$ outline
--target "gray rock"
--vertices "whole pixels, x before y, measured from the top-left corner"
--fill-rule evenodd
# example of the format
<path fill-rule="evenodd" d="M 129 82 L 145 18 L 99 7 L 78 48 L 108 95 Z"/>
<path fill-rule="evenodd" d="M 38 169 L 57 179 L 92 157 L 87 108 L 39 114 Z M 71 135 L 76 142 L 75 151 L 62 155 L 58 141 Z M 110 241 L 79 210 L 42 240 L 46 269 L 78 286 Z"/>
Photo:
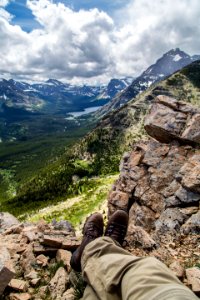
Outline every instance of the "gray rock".
<path fill-rule="evenodd" d="M 163 196 L 164 194 L 164 197 L 168 198 L 169 197 L 174 196 L 175 192 L 179 189 L 181 185 L 175 180 L 173 180 L 162 192 Z"/>
<path fill-rule="evenodd" d="M 183 223 L 185 219 L 185 217 L 178 208 L 168 208 L 162 213 L 160 217 L 156 222 L 155 224 L 156 228 L 156 232 L 161 234 L 162 233 L 164 234 L 170 231 L 174 233 L 179 232 L 180 228 Z"/>
<path fill-rule="evenodd" d="M 7 212 L 0 212 L 0 233 L 3 232 L 9 228 L 14 225 L 19 225 L 20 223 L 14 216 Z"/>
<path fill-rule="evenodd" d="M 180 202 L 185 203 L 191 203 L 191 204 L 196 202 L 200 200 L 200 193 L 196 193 L 189 191 L 182 187 L 180 187 L 175 193 L 175 195 L 179 200 L 180 198 Z"/>
<path fill-rule="evenodd" d="M 138 246 L 144 249 L 148 249 L 148 250 L 152 249 L 156 247 L 156 243 L 151 237 L 144 229 L 139 226 L 135 226 L 131 224 L 130 223 L 128 230 L 126 238 L 130 246 Z"/>
<path fill-rule="evenodd" d="M 62 220 L 58 221 L 54 220 L 53 219 L 52 224 L 54 227 L 54 229 L 59 230 L 65 230 L 69 232 L 73 232 L 74 234 L 74 229 L 71 224 L 67 221 L 66 220 Z"/>
<path fill-rule="evenodd" d="M 181 203 L 180 199 L 176 198 L 178 197 L 172 196 L 165 199 L 165 207 L 167 208 L 171 207 L 175 207 L 181 204 Z"/>
<path fill-rule="evenodd" d="M 195 214 L 193 214 L 181 228 L 181 232 L 185 234 L 189 234 L 190 233 L 195 234 L 199 234 L 200 232 L 200 210 Z"/>

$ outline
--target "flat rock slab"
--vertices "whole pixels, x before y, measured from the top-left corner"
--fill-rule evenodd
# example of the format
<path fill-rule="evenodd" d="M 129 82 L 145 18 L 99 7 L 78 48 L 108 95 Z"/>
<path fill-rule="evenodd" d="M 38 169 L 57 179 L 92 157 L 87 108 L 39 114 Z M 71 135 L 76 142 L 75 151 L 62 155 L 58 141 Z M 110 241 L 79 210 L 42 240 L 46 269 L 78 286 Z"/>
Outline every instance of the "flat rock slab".
<path fill-rule="evenodd" d="M 28 287 L 27 282 L 23 280 L 16 279 L 12 279 L 9 284 L 9 288 L 10 287 L 15 290 L 17 290 L 23 292 L 27 291 Z"/>
<path fill-rule="evenodd" d="M 151 108 L 150 112 L 146 117 L 144 126 L 148 134 L 157 140 L 161 142 L 168 143 L 175 139 L 187 143 L 191 142 L 194 143 L 200 143 L 200 110 L 188 104 L 170 97 L 162 95 L 156 97 L 155 101 Z"/>
<path fill-rule="evenodd" d="M 28 293 L 21 293 L 19 294 L 15 293 L 11 293 L 9 297 L 11 297 L 8 299 L 13 300 L 30 300 L 32 298 L 30 294 Z"/>

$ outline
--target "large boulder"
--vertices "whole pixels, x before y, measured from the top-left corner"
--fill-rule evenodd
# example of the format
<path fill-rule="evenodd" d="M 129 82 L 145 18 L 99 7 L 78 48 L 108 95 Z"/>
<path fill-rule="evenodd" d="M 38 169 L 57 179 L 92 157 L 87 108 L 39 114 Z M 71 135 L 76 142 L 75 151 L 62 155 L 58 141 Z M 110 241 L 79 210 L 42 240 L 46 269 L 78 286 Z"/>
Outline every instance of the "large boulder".
<path fill-rule="evenodd" d="M 156 97 L 155 101 L 151 108 L 150 112 L 146 118 L 145 123 L 145 128 L 148 134 L 159 141 L 167 143 L 174 139 L 181 141 L 185 143 L 191 142 L 196 143 L 200 143 L 200 130 L 199 132 L 200 124 L 200 110 L 190 105 L 183 102 L 167 96 L 161 95 Z"/>

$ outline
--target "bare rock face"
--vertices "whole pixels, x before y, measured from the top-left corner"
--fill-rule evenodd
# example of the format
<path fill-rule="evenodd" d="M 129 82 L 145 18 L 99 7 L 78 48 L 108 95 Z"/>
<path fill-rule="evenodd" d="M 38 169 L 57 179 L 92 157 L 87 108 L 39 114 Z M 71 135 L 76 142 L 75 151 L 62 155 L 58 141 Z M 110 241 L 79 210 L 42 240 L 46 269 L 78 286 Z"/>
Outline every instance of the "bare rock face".
<path fill-rule="evenodd" d="M 199 218 L 199 213 L 200 187 L 199 176 L 200 172 L 194 170 L 199 168 L 199 163 L 198 158 L 200 154 L 200 150 L 184 145 L 180 146 L 178 142 L 166 145 L 152 140 L 147 142 L 136 144 L 129 156 L 122 164 L 122 170 L 120 176 L 109 195 L 109 200 L 108 207 L 110 216 L 116 209 L 121 209 L 129 211 L 130 223 L 136 226 L 140 226 L 147 232 L 156 235 L 158 239 L 159 236 L 170 232 L 176 235 L 183 231 L 186 232 L 196 232 L 200 229 Z M 133 164 L 134 156 L 134 152 L 138 156 L 139 151 L 143 159 L 137 160 L 137 165 Z"/>
<path fill-rule="evenodd" d="M 148 134 L 159 141 L 167 143 L 174 139 L 185 142 L 189 142 L 200 143 L 200 130 L 199 132 L 200 124 L 200 110 L 194 107 L 183 102 L 177 100 L 167 96 L 161 95 L 156 98 L 155 102 L 151 108 L 150 113 L 147 117 L 145 121 L 145 128 Z"/>
<path fill-rule="evenodd" d="M 193 146 L 200 140 L 200 123 L 198 123 L 200 111 L 189 105 L 166 96 L 158 96 L 155 101 L 148 116 L 146 117 L 145 128 L 150 135 L 158 140 L 141 141 L 135 145 L 130 153 L 125 153 L 120 164 L 120 176 L 110 192 L 108 200 L 108 213 L 110 217 L 118 208 L 129 212 L 129 226 L 127 236 L 127 240 L 130 246 L 139 245 L 143 249 L 148 249 L 161 246 L 170 241 L 179 241 L 184 237 L 188 238 L 188 242 L 192 235 L 200 233 L 200 211 L 199 207 L 200 195 L 200 150 L 197 145 Z M 198 237 L 194 245 L 198 246 Z"/>

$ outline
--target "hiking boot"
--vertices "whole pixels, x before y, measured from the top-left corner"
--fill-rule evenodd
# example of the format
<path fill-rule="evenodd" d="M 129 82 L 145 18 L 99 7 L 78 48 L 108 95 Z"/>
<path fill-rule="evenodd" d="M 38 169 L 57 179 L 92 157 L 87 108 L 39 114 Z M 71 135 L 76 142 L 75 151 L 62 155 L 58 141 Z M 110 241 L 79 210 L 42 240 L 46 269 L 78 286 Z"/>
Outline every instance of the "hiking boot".
<path fill-rule="evenodd" d="M 81 244 L 72 255 L 70 263 L 72 268 L 76 271 L 79 272 L 81 272 L 81 257 L 84 249 L 87 244 L 91 242 L 97 238 L 102 236 L 103 234 L 103 218 L 101 214 L 99 213 L 95 213 L 88 217 L 87 219 L 84 226 L 83 231 L 83 238 Z"/>
<path fill-rule="evenodd" d="M 126 235 L 128 224 L 128 219 L 129 219 L 128 215 L 129 214 L 122 210 L 117 210 L 110 218 L 107 225 L 105 232 L 105 236 L 111 237 L 112 239 L 116 241 L 122 246 L 124 239 Z"/>

